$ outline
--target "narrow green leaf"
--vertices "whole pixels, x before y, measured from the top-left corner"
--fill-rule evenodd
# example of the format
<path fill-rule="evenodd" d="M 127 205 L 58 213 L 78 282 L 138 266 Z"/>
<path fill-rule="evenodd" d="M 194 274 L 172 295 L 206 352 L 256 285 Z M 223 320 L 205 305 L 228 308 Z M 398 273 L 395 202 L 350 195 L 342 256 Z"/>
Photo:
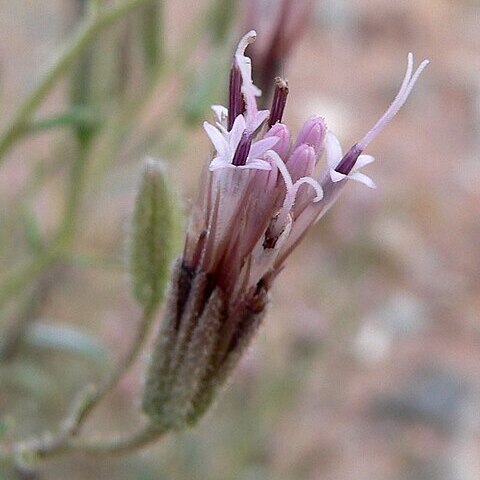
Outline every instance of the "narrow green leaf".
<path fill-rule="evenodd" d="M 79 331 L 71 327 L 37 322 L 26 331 L 25 342 L 30 345 L 38 348 L 49 349 L 77 354 L 100 363 L 105 363 L 107 356 L 105 348 L 97 339 L 88 334 Z"/>
<path fill-rule="evenodd" d="M 27 393 L 35 398 L 39 400 L 47 400 L 58 394 L 58 385 L 55 378 L 38 365 L 30 362 L 16 362 L 12 364 L 6 364 L 0 367 L 0 385 L 7 390 L 14 389 L 20 392 Z"/>
<path fill-rule="evenodd" d="M 141 9 L 141 36 L 145 67 L 150 78 L 158 69 L 161 63 L 164 59 L 164 39 L 162 34 L 163 22 L 163 2 L 153 0 Z"/>
<path fill-rule="evenodd" d="M 59 128 L 69 127 L 73 126 L 79 128 L 94 128 L 100 123 L 100 119 L 89 108 L 77 106 L 65 112 L 45 118 L 32 121 L 27 128 L 28 131 L 33 132 L 44 131 Z"/>

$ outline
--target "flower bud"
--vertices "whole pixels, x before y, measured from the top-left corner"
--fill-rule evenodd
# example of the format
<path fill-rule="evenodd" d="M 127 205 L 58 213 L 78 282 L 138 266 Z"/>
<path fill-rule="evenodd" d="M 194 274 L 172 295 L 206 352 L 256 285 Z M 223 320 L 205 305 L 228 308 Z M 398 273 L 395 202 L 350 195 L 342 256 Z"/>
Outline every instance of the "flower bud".
<path fill-rule="evenodd" d="M 275 136 L 279 138 L 279 140 L 272 148 L 272 150 L 276 151 L 280 157 L 285 158 L 287 155 L 290 148 L 290 134 L 287 126 L 281 123 L 276 123 L 273 127 L 269 129 L 265 136 L 265 138 Z"/>
<path fill-rule="evenodd" d="M 310 176 L 314 170 L 316 158 L 316 153 L 313 147 L 307 144 L 302 144 L 296 148 L 290 156 L 286 164 L 291 177 L 294 182 L 301 178 L 301 177 Z"/>
<path fill-rule="evenodd" d="M 326 126 L 323 118 L 314 116 L 306 121 L 303 126 L 298 135 L 294 147 L 294 149 L 303 144 L 307 144 L 312 146 L 314 148 L 317 155 L 317 161 L 322 152 L 325 139 L 326 131 Z"/>
<path fill-rule="evenodd" d="M 143 173 L 138 191 L 131 223 L 131 230 L 128 248 L 129 266 L 133 294 L 137 301 L 146 309 L 154 309 L 163 298 L 164 292 L 174 248 L 176 223 L 172 193 L 164 174 L 164 164 L 159 161 L 150 158 L 145 161 Z"/>

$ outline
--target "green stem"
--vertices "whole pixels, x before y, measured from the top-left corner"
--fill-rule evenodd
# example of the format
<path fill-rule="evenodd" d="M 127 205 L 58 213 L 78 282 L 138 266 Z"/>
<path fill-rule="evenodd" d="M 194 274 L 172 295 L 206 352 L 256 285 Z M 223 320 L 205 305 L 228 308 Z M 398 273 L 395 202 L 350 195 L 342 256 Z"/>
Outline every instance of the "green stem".
<path fill-rule="evenodd" d="M 54 86 L 59 78 L 67 71 L 74 61 L 103 30 L 124 16 L 151 0 L 125 0 L 125 1 L 87 19 L 70 42 L 65 47 L 51 67 L 45 74 L 35 89 L 19 108 L 16 114 L 0 138 L 0 161 L 2 161 L 14 142 L 23 135 L 31 117 Z"/>
<path fill-rule="evenodd" d="M 166 432 L 159 430 L 156 426 L 147 425 L 130 436 L 111 439 L 112 440 L 86 441 L 72 441 L 69 446 L 70 451 L 79 451 L 93 455 L 100 455 L 104 456 L 113 455 L 128 454 L 152 444 L 157 441 L 160 437 L 164 436 Z"/>
<path fill-rule="evenodd" d="M 87 170 L 86 166 L 88 157 L 90 141 L 79 141 L 79 150 L 76 158 L 72 166 L 68 187 L 65 208 L 63 215 L 63 221 L 57 241 L 67 251 L 74 234 L 77 218 L 79 214 L 82 195 L 85 187 Z"/>
<path fill-rule="evenodd" d="M 34 278 L 55 262 L 62 254 L 62 252 L 58 245 L 54 245 L 54 247 L 37 256 L 26 265 L 22 267 L 16 267 L 14 271 L 9 275 L 7 274 L 6 278 L 0 285 L 0 309 L 6 304 L 8 300 L 22 290 L 29 281 Z"/>
<path fill-rule="evenodd" d="M 164 63 L 165 58 L 164 51 L 163 24 L 163 5 L 156 0 L 151 0 L 149 4 L 145 5 L 141 11 L 141 38 L 142 42 L 144 59 L 148 80 L 151 81 L 154 79 L 160 65 Z"/>
<path fill-rule="evenodd" d="M 90 455 L 108 456 L 126 454 L 131 453 L 153 443 L 166 433 L 148 423 L 138 431 L 130 435 L 123 437 L 118 437 L 105 440 L 90 440 L 74 439 L 67 437 L 51 437 L 47 436 L 42 439 L 38 439 L 13 448 L 13 455 L 17 461 L 22 463 L 32 461 L 45 459 L 62 454 L 78 452 L 86 453 Z M 7 451 L 5 455 L 5 458 L 9 457 Z"/>
<path fill-rule="evenodd" d="M 52 265 L 39 276 L 36 284 L 15 320 L 5 332 L 2 332 L 2 337 L 0 341 L 0 362 L 9 361 L 16 354 L 25 333 L 31 322 L 40 312 L 53 286 L 62 276 L 63 268 L 56 268 Z"/>
<path fill-rule="evenodd" d="M 156 310 L 150 310 L 146 309 L 143 314 L 136 335 L 130 348 L 124 358 L 119 361 L 110 375 L 99 387 L 88 387 L 86 391 L 82 392 L 71 413 L 64 423 L 63 427 L 63 431 L 68 433 L 68 437 L 75 437 L 79 432 L 81 427 L 88 416 L 100 401 L 115 387 L 137 358 L 150 331 L 152 323 L 155 317 Z"/>
<path fill-rule="evenodd" d="M 83 424 L 91 412 L 98 404 L 118 383 L 137 358 L 147 337 L 156 314 L 156 309 L 145 309 L 136 336 L 127 354 L 116 366 L 112 373 L 98 388 L 90 387 L 83 392 L 74 403 L 71 413 L 64 421 L 59 432 L 55 435 L 48 434 L 30 441 L 17 443 L 10 447 L 0 450 L 0 460 L 5 460 L 13 456 L 19 461 L 27 462 L 31 460 L 43 459 L 60 454 L 78 451 L 95 455 L 102 455 L 125 454 L 141 448 L 152 443 L 165 433 L 154 426 L 148 424 L 139 431 L 129 436 L 117 438 L 105 441 L 76 438 Z"/>

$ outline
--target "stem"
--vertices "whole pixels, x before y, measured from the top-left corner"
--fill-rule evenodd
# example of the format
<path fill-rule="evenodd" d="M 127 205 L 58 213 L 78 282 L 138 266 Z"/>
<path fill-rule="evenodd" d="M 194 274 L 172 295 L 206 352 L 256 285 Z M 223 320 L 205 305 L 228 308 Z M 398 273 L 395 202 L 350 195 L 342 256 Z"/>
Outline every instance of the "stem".
<path fill-rule="evenodd" d="M 43 273 L 39 278 L 31 293 L 29 298 L 15 320 L 2 336 L 3 338 L 0 344 L 0 362 L 10 361 L 16 353 L 22 341 L 24 334 L 31 322 L 39 313 L 47 299 L 49 293 L 54 285 L 63 274 L 53 265 Z"/>
<path fill-rule="evenodd" d="M 144 6 L 141 12 L 141 36 L 143 51 L 144 61 L 146 69 L 147 77 L 150 82 L 155 79 L 156 73 L 158 72 L 159 66 L 163 64 L 165 59 L 164 50 L 163 23 L 162 25 L 164 13 L 162 4 L 155 0 L 150 0 L 150 3 Z"/>
<path fill-rule="evenodd" d="M 74 406 L 71 414 L 64 423 L 63 430 L 67 432 L 69 436 L 73 436 L 77 435 L 88 416 L 96 406 L 118 383 L 126 372 L 132 365 L 138 356 L 147 337 L 150 331 L 151 325 L 155 316 L 155 310 L 146 310 L 143 315 L 133 343 L 126 355 L 115 367 L 110 376 L 97 388 L 90 386 L 82 393 Z"/>
<path fill-rule="evenodd" d="M 85 21 L 76 34 L 59 55 L 51 67 L 45 74 L 29 97 L 25 100 L 8 126 L 0 137 L 0 162 L 4 159 L 5 155 L 17 139 L 23 135 L 31 117 L 54 86 L 59 78 L 66 72 L 73 62 L 103 30 L 127 14 L 151 0 L 125 0 L 125 1 L 102 12 L 97 13 Z"/>
<path fill-rule="evenodd" d="M 78 452 L 86 453 L 92 455 L 108 456 L 126 454 L 131 453 L 153 443 L 166 433 L 148 423 L 138 431 L 128 436 L 108 439 L 104 440 L 78 440 L 65 437 L 47 437 L 16 446 L 13 450 L 13 454 L 18 461 L 29 460 L 45 459 L 62 454 Z"/>
<path fill-rule="evenodd" d="M 21 267 L 16 267 L 12 273 L 0 284 L 0 309 L 14 296 L 25 287 L 27 283 L 42 272 L 53 263 L 61 256 L 61 250 L 58 245 L 54 245 L 53 247 L 34 258 L 28 264 Z"/>
<path fill-rule="evenodd" d="M 5 460 L 14 456 L 20 462 L 27 462 L 33 459 L 43 459 L 59 454 L 75 452 L 82 452 L 95 455 L 109 455 L 129 453 L 152 443 L 165 433 L 149 423 L 136 432 L 126 437 L 115 438 L 104 441 L 100 440 L 79 439 L 75 438 L 78 434 L 84 422 L 95 407 L 117 384 L 139 355 L 144 342 L 149 333 L 152 322 L 155 317 L 155 309 L 145 309 L 136 336 L 132 345 L 126 355 L 117 365 L 109 377 L 97 388 L 91 386 L 84 390 L 74 403 L 71 414 L 65 419 L 57 435 L 46 434 L 38 438 L 25 442 L 19 442 L 8 448 L 0 450 L 0 460 Z"/>

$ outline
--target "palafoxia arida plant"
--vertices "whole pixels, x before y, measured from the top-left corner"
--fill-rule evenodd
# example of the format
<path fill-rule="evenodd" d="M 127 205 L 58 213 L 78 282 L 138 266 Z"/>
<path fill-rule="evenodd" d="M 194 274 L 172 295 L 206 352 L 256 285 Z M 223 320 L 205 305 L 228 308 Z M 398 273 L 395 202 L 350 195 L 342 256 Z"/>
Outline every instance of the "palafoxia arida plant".
<path fill-rule="evenodd" d="M 209 407 L 220 389 L 226 382 L 257 331 L 266 313 L 270 289 L 290 254 L 302 240 L 311 226 L 326 214 L 350 179 L 375 189 L 375 183 L 359 169 L 373 161 L 373 157 L 362 153 L 403 105 L 428 61 L 424 61 L 413 72 L 413 55 L 409 54 L 406 74 L 396 97 L 383 115 L 365 135 L 344 154 L 337 138 L 321 117 L 308 118 L 294 140 L 283 119 L 289 88 L 285 80 L 276 77 L 271 110 L 258 110 L 257 99 L 262 93 L 253 83 L 251 61 L 244 53 L 257 36 L 251 30 L 242 38 L 234 55 L 230 73 L 228 108 L 214 104 L 215 123 L 204 122 L 203 128 L 213 144 L 213 157 L 205 167 L 201 180 L 198 199 L 193 205 L 182 256 L 174 262 L 167 292 L 164 316 L 150 360 L 142 403 L 148 424 L 132 436 L 107 442 L 86 442 L 75 438 L 81 423 L 93 406 L 116 382 L 138 353 L 145 334 L 140 332 L 131 354 L 102 388 L 84 394 L 57 435 L 42 437 L 14 448 L 14 453 L 23 459 L 76 450 L 99 454 L 124 452 L 143 446 L 169 431 L 182 429 L 196 423 Z M 152 319 L 162 297 L 166 265 L 170 252 L 167 232 L 171 230 L 169 211 L 173 202 L 159 162 L 148 160 L 137 197 L 129 247 L 130 267 L 135 297 L 143 307 L 146 323 Z M 326 166 L 317 168 L 323 155 Z"/>
<path fill-rule="evenodd" d="M 245 54 L 246 47 L 256 39 L 256 31 L 250 31 L 241 40 L 233 59 L 230 75 L 228 108 L 217 105 L 212 106 L 216 119 L 215 125 L 205 122 L 203 126 L 214 147 L 214 154 L 201 181 L 199 197 L 192 210 L 183 255 L 175 264 L 170 283 L 165 316 L 150 365 L 143 403 L 144 412 L 161 430 L 180 429 L 196 422 L 210 405 L 216 393 L 232 372 L 265 316 L 270 288 L 289 255 L 305 236 L 309 228 L 325 214 L 350 179 L 374 188 L 374 182 L 359 169 L 372 162 L 374 158 L 362 153 L 403 105 L 428 61 L 424 61 L 413 74 L 413 56 L 409 53 L 407 72 L 396 98 L 381 118 L 365 136 L 344 154 L 337 138 L 327 127 L 322 117 L 308 118 L 292 144 L 289 128 L 282 122 L 289 86 L 280 78 L 276 79 L 271 110 L 258 110 L 256 98 L 262 94 L 252 81 L 251 61 Z M 324 152 L 327 166 L 317 175 L 314 170 Z"/>

